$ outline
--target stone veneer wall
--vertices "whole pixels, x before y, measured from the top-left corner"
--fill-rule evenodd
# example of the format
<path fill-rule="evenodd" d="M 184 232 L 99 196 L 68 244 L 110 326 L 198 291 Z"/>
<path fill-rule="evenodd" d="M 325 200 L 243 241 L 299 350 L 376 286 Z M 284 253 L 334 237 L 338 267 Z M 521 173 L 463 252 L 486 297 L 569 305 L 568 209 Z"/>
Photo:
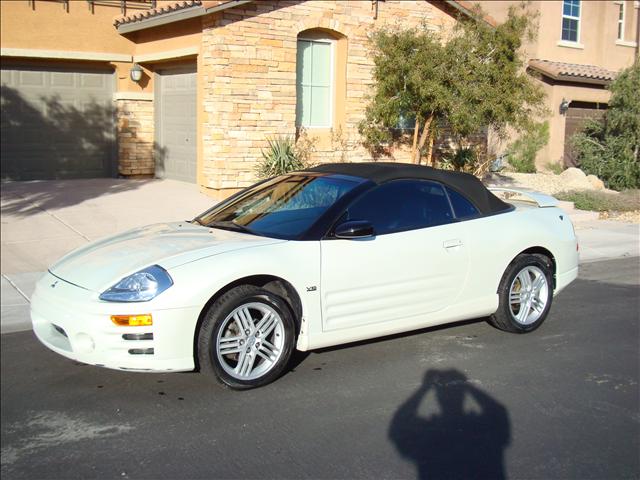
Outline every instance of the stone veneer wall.
<path fill-rule="evenodd" d="M 368 47 L 367 34 L 384 25 L 416 26 L 424 22 L 436 29 L 449 29 L 455 21 L 451 16 L 427 1 L 378 1 L 378 18 L 374 19 L 373 3 L 369 1 L 280 1 L 262 0 L 206 17 L 203 21 L 203 45 L 199 76 L 202 82 L 204 118 L 202 131 L 203 139 L 203 157 L 202 168 L 204 187 L 216 189 L 234 189 L 251 184 L 255 178 L 254 168 L 268 137 L 280 134 L 295 135 L 297 33 L 308 29 L 317 28 L 333 31 L 347 38 L 346 76 L 346 103 L 340 127 L 324 134 L 325 139 L 317 144 L 314 161 L 371 161 L 371 155 L 361 146 L 357 126 L 364 115 L 366 97 L 372 90 L 372 62 L 367 52 Z M 391 151 L 392 159 L 406 162 L 409 158 L 408 151 Z"/>
<path fill-rule="evenodd" d="M 154 120 L 153 101 L 147 100 L 120 99 L 116 101 L 118 156 L 118 174 L 128 177 L 145 176 L 153 176 L 155 171 L 154 154 Z"/>

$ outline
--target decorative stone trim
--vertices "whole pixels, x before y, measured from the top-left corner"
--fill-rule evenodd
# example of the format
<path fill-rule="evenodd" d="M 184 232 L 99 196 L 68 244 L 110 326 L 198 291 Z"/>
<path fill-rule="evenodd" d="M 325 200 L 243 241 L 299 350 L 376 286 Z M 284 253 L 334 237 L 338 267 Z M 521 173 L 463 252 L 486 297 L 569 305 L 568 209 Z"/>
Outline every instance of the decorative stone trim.
<path fill-rule="evenodd" d="M 620 40 L 616 40 L 615 44 L 621 46 L 629 47 L 633 47 L 634 48 L 638 46 L 637 42 L 633 41 Z"/>
<path fill-rule="evenodd" d="M 118 171 L 121 175 L 130 177 L 145 176 L 153 176 L 155 171 L 154 113 L 153 102 L 143 99 L 117 99 L 116 104 L 118 153 Z"/>
<path fill-rule="evenodd" d="M 63 51 L 55 50 L 29 49 L 19 48 L 0 48 L 0 56 L 5 57 L 40 58 L 53 59 L 76 60 L 101 61 L 114 62 L 132 62 L 132 55 L 103 52 Z"/>
<path fill-rule="evenodd" d="M 113 101 L 124 100 L 129 100 L 150 101 L 154 100 L 154 93 L 138 92 L 132 92 L 122 91 L 120 92 L 115 92 L 113 95 Z"/>
<path fill-rule="evenodd" d="M 137 63 L 150 62 L 179 58 L 196 55 L 199 54 L 199 48 L 200 47 L 196 46 L 168 51 L 138 55 L 133 56 L 133 61 Z"/>
<path fill-rule="evenodd" d="M 557 46 L 576 49 L 584 49 L 584 45 L 580 43 L 576 42 L 568 42 L 570 41 L 558 40 L 556 44 Z"/>

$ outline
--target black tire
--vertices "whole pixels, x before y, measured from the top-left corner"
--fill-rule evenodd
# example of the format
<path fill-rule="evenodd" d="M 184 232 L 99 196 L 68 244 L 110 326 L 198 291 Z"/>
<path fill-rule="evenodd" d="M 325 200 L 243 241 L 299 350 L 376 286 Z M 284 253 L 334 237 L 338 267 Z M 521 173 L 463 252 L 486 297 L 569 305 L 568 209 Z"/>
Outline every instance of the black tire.
<path fill-rule="evenodd" d="M 263 386 L 277 379 L 286 369 L 295 346 L 296 336 L 296 330 L 293 315 L 287 302 L 273 293 L 251 285 L 241 285 L 230 290 L 217 299 L 210 307 L 205 316 L 198 335 L 198 350 L 197 354 L 201 372 L 215 379 L 224 386 L 234 389 L 241 390 Z M 280 317 L 282 324 L 277 336 L 284 335 L 280 356 L 264 374 L 256 378 L 250 379 L 240 379 L 227 372 L 219 358 L 216 344 L 220 329 L 225 326 L 225 320 L 239 307 L 246 304 L 260 304 L 272 309 Z M 256 362 L 265 362 L 252 351 Z M 259 345 L 258 339 L 253 339 L 257 343 L 250 346 Z M 245 346 L 250 348 L 248 341 Z M 225 363 L 228 369 L 229 364 Z"/>
<path fill-rule="evenodd" d="M 553 299 L 553 290 L 552 265 L 550 259 L 544 255 L 530 254 L 520 254 L 513 260 L 504 273 L 498 288 L 499 300 L 498 310 L 488 319 L 489 323 L 495 327 L 501 330 L 514 333 L 527 333 L 536 329 L 543 323 L 547 316 L 551 307 Z M 542 311 L 537 319 L 528 325 L 518 321 L 515 317 L 510 304 L 510 288 L 517 276 L 528 267 L 533 267 L 538 269 L 544 274 L 547 284 L 547 289 L 546 302 Z"/>

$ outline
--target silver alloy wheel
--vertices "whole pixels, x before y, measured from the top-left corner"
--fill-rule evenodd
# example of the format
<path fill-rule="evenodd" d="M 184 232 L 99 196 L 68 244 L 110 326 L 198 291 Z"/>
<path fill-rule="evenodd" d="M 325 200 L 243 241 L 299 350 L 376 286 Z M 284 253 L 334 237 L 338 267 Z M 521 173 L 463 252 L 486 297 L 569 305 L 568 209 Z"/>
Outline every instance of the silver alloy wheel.
<path fill-rule="evenodd" d="M 216 340 L 216 355 L 223 369 L 234 378 L 240 380 L 251 380 L 261 377 L 270 371 L 282 355 L 285 343 L 285 333 L 283 321 L 275 309 L 266 303 L 252 302 L 241 305 L 233 310 L 223 321 Z"/>
<path fill-rule="evenodd" d="M 516 276 L 512 282 L 509 291 L 509 304 L 510 312 L 514 320 L 522 325 L 529 325 L 538 320 L 544 311 L 548 301 L 549 295 L 549 287 L 546 275 L 540 268 L 531 265 L 522 269 Z"/>

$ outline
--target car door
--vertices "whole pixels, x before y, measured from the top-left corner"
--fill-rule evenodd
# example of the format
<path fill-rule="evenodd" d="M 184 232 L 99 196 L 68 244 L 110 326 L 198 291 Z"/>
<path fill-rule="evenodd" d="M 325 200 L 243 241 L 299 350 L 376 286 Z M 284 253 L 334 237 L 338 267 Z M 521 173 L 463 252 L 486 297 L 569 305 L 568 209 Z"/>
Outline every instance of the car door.
<path fill-rule="evenodd" d="M 350 239 L 327 238 L 321 241 L 321 295 L 324 331 L 329 331 L 412 319 L 420 323 L 425 315 L 445 308 L 456 300 L 463 289 L 467 278 L 468 262 L 464 224 L 455 221 L 450 202 L 443 186 L 435 182 L 418 180 L 395 180 L 378 186 L 366 192 L 351 204 L 338 222 L 364 220 L 373 224 L 374 235 L 366 238 Z"/>

